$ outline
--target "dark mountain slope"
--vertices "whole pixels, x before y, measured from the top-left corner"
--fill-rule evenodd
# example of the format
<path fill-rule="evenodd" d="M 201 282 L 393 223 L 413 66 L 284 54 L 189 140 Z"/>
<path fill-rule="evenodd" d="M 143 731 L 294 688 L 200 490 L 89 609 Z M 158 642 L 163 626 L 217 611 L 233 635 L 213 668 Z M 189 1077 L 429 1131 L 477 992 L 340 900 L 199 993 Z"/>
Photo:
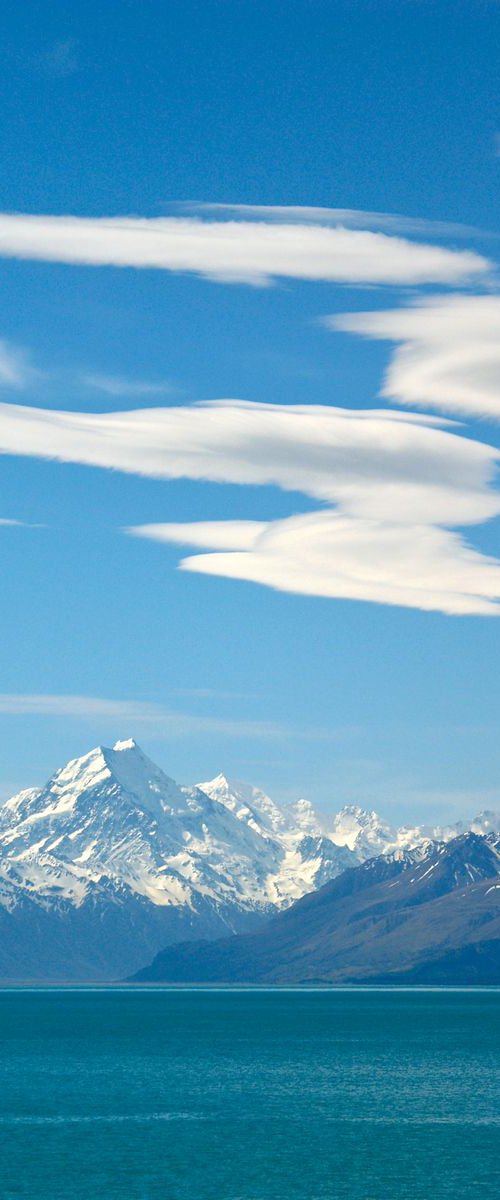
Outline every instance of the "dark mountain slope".
<path fill-rule="evenodd" d="M 423 851 L 374 859 L 348 871 L 313 894 L 308 895 L 254 933 L 227 938 L 210 943 L 198 942 L 167 948 L 135 979 L 177 982 L 251 982 L 255 983 L 338 982 L 500 982 L 500 850 L 498 837 L 467 834 L 441 846 L 430 845 Z"/>

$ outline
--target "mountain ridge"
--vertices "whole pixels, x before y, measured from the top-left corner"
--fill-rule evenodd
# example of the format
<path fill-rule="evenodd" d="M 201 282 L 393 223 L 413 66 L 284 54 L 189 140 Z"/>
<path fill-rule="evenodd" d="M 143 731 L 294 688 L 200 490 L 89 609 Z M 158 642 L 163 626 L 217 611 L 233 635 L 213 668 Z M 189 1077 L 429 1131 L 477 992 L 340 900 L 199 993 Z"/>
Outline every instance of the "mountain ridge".
<path fill-rule="evenodd" d="M 500 837 L 468 833 L 442 844 L 375 858 L 348 870 L 315 893 L 308 894 L 255 932 L 214 941 L 178 945 L 165 950 L 134 977 L 135 982 L 246 983 L 263 984 L 439 982 L 444 983 L 500 983 Z"/>
<path fill-rule="evenodd" d="M 133 739 L 124 739 L 110 748 L 99 746 L 57 770 L 44 787 L 26 789 L 0 805 L 0 978 L 45 978 L 50 957 L 52 978 L 119 978 L 134 971 L 166 945 L 187 938 L 214 938 L 255 928 L 259 922 L 375 854 L 403 853 L 430 840 L 424 827 L 396 831 L 373 812 L 349 805 L 330 818 L 319 816 L 305 798 L 282 807 L 254 785 L 233 781 L 223 774 L 192 787 L 179 785 L 147 757 Z M 486 814 L 484 818 L 490 826 L 496 814 Z"/>

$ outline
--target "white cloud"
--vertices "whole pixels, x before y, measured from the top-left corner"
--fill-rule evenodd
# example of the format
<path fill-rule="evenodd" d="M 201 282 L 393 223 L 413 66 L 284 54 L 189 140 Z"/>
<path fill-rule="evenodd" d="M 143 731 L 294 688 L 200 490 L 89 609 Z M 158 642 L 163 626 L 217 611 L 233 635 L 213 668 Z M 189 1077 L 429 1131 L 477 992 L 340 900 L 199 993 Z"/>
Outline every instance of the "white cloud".
<path fill-rule="evenodd" d="M 240 552 L 202 554 L 181 560 L 181 568 L 189 571 L 260 583 L 281 591 L 326 597 L 365 600 L 451 614 L 469 614 L 494 615 L 500 612 L 496 602 L 500 596 L 500 561 L 486 557 L 471 549 L 457 533 L 429 525 L 417 525 L 353 519 L 328 510 L 271 522 L 247 548 L 243 534 Z M 201 545 L 197 525 L 185 524 L 183 537 L 177 524 L 172 531 L 168 525 L 152 526 L 153 534 L 142 526 L 130 531 L 139 536 L 154 536 L 160 541 Z M 203 546 L 209 548 L 209 527 L 203 523 Z M 212 545 L 215 550 L 220 543 L 220 533 L 216 528 Z"/>
<path fill-rule="evenodd" d="M 180 523 L 159 523 L 133 527 L 126 531 L 136 536 L 153 540 L 195 546 L 202 549 L 245 550 L 253 548 L 269 527 L 268 523 L 242 520 L 238 521 L 225 520 L 223 521 Z"/>
<path fill-rule="evenodd" d="M 111 396 L 129 396 L 133 397 L 145 396 L 164 395 L 171 390 L 171 385 L 166 382 L 154 382 L 143 380 L 132 379 L 120 376 L 97 373 L 89 373 L 81 376 L 81 381 L 85 386 Z"/>
<path fill-rule="evenodd" d="M 357 229 L 371 229 L 392 233 L 401 233 L 426 237 L 497 238 L 498 234 L 484 231 L 474 227 L 455 222 L 409 217 L 403 215 L 334 207 L 236 204 L 189 201 L 176 203 L 173 207 L 185 212 L 205 214 L 218 214 L 246 219 L 275 220 L 286 223 L 293 222 L 303 223 L 310 222 L 346 226 Z"/>
<path fill-rule="evenodd" d="M 8 405 L 0 405 L 0 450 L 167 479 L 186 478 L 232 484 L 273 485 L 291 493 L 299 491 L 331 508 L 274 522 L 224 521 L 140 526 L 127 531 L 132 534 L 218 552 L 184 559 L 184 569 L 255 581 L 278 589 L 327 596 L 349 597 L 456 613 L 495 613 L 500 592 L 500 563 L 471 549 L 459 534 L 446 528 L 478 524 L 500 513 L 500 493 L 492 487 L 500 455 L 497 449 L 459 434 L 438 418 L 392 411 L 357 411 L 321 406 L 293 406 L 221 401 L 198 405 L 102 414 L 70 413 Z"/>
<path fill-rule="evenodd" d="M 456 436 L 438 418 L 392 411 L 352 410 L 323 406 L 276 405 L 227 400 L 199 404 L 96 414 L 0 404 L 0 451 L 102 467 L 150 477 L 258 485 L 274 485 L 291 492 L 301 492 L 321 501 L 341 505 L 347 515 L 402 522 L 431 522 L 458 525 L 486 520 L 500 510 L 500 496 L 489 487 L 498 459 L 498 451 L 484 443 Z"/>
<path fill-rule="evenodd" d="M 2 693 L 0 697 L 0 715 L 54 717 L 61 718 L 121 722 L 129 728 L 140 725 L 146 728 L 148 736 L 189 736 L 194 734 L 215 733 L 233 737 L 258 738 L 266 737 L 281 738 L 301 736 L 297 731 L 272 722 L 197 715 L 173 711 L 158 704 L 129 700 L 119 700 L 97 697 L 66 694 L 20 694 Z M 319 737 L 328 735 L 319 733 Z"/>
<path fill-rule="evenodd" d="M 361 284 L 469 283 L 490 273 L 492 263 L 470 250 L 458 251 L 416 242 L 378 232 L 325 225 L 235 220 L 204 220 L 189 217 L 145 218 L 126 217 L 94 218 L 0 213 L 0 256 L 75 264 L 161 269 L 170 271 L 193 272 L 221 282 L 261 285 L 279 277 Z"/>
<path fill-rule="evenodd" d="M 454 295 L 449 297 L 425 299 L 408 308 L 384 311 L 347 314 L 326 318 L 326 324 L 333 328 L 360 334 L 366 337 L 397 342 L 401 345 L 394 352 L 384 379 L 382 395 L 405 405 L 421 405 L 446 411 L 500 419 L 500 296 L 478 296 Z"/>
<path fill-rule="evenodd" d="M 43 529 L 47 527 L 44 523 L 36 522 L 30 522 L 10 517 L 8 518 L 0 518 L 0 527 L 5 528 L 32 529 Z"/>

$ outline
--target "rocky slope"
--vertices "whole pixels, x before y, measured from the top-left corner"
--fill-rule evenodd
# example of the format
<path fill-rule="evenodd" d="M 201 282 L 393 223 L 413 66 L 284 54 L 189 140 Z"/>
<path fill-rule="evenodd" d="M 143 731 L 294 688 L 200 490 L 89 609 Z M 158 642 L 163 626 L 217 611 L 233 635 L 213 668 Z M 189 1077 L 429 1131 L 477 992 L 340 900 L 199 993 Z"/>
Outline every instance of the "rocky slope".
<path fill-rule="evenodd" d="M 350 869 L 315 893 L 306 896 L 256 932 L 206 943 L 183 944 L 165 950 L 136 977 L 139 981 L 198 982 L 238 982 L 268 984 L 314 983 L 500 983 L 500 840 L 497 835 L 481 836 L 470 832 L 440 846 L 430 843 L 410 852 L 397 851 Z"/>

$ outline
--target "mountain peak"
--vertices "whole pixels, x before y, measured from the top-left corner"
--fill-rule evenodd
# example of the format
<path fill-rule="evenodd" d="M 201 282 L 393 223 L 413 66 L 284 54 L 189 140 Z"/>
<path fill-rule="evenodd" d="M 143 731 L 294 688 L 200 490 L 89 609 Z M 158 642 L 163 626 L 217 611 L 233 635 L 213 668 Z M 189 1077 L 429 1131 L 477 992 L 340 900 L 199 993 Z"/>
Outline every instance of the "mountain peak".
<path fill-rule="evenodd" d="M 18 819 L 28 815 L 28 809 L 32 816 L 37 812 L 53 819 L 67 820 L 77 813 L 88 816 L 92 810 L 95 814 L 101 807 L 108 808 L 110 797 L 114 796 L 112 809 L 118 814 L 117 799 L 120 795 L 125 803 L 158 818 L 172 805 L 184 804 L 184 797 L 175 783 L 145 755 L 133 739 L 118 740 L 111 748 L 99 744 L 81 757 L 70 760 L 52 776 L 45 787 L 14 798 L 4 805 L 4 811 L 17 815 Z"/>
<path fill-rule="evenodd" d="M 223 774 L 219 774 L 214 779 L 197 784 L 198 788 L 212 799 L 223 805 L 240 820 L 244 821 L 270 833 L 275 833 L 285 827 L 287 823 L 287 818 L 281 807 L 272 800 L 260 789 L 240 780 L 231 779 Z"/>
<path fill-rule="evenodd" d="M 234 788 L 236 785 L 235 781 L 231 780 L 225 773 L 221 772 L 210 781 L 206 781 L 214 788 L 218 787 L 230 789 Z M 197 785 L 201 787 L 204 785 Z"/>

